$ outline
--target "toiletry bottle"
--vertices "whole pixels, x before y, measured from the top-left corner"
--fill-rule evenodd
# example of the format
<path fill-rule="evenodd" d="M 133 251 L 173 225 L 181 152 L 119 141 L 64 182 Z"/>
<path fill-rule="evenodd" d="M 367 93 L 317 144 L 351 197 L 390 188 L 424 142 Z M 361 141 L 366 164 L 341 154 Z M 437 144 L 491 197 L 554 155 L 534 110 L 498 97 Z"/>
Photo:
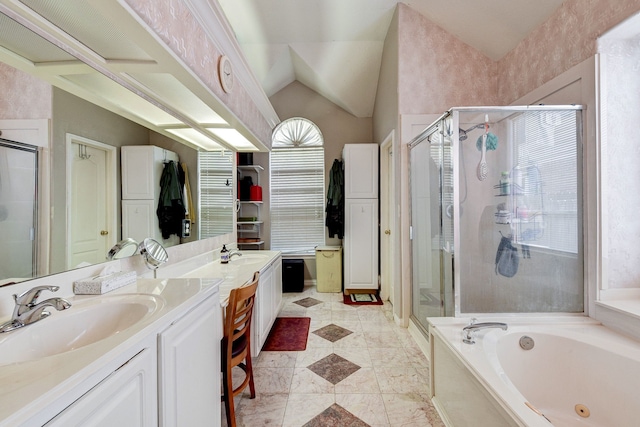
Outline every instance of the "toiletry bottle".
<path fill-rule="evenodd" d="M 510 181 L 509 172 L 505 171 L 501 173 L 500 186 L 500 194 L 503 195 L 509 195 L 510 193 Z"/>
<path fill-rule="evenodd" d="M 225 264 L 229 262 L 229 252 L 224 244 L 223 247 L 220 252 L 220 262 L 223 264 Z"/>

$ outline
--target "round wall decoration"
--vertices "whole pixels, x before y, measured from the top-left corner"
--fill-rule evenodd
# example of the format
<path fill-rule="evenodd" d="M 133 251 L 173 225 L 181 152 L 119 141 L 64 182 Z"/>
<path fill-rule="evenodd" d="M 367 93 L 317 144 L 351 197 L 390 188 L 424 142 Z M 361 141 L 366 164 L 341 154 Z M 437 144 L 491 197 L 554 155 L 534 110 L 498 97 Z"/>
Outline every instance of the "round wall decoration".
<path fill-rule="evenodd" d="M 232 65 L 228 57 L 223 54 L 220 58 L 218 66 L 219 75 L 220 83 L 222 88 L 226 93 L 230 93 L 233 87 L 234 83 L 234 75 Z"/>

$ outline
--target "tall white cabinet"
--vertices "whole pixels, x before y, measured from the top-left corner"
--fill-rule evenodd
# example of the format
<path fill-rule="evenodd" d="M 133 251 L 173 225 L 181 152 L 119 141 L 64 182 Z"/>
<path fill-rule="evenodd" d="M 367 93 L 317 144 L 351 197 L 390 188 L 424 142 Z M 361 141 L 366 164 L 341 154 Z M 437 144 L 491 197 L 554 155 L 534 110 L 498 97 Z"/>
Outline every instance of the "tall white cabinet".
<path fill-rule="evenodd" d="M 344 247 L 344 291 L 373 290 L 378 289 L 378 261 L 379 221 L 378 192 L 379 148 L 378 144 L 346 144 L 343 150 L 345 188 Z"/>
<path fill-rule="evenodd" d="M 131 238 L 139 242 L 148 237 L 155 239 L 165 247 L 171 246 L 181 243 L 178 235 L 172 235 L 167 239 L 163 239 L 159 226 L 159 221 L 156 212 L 158 204 L 160 191 L 160 181 L 165 161 L 179 162 L 178 154 L 156 146 L 146 145 L 144 146 L 125 146 L 121 148 L 122 208 L 122 239 Z"/>

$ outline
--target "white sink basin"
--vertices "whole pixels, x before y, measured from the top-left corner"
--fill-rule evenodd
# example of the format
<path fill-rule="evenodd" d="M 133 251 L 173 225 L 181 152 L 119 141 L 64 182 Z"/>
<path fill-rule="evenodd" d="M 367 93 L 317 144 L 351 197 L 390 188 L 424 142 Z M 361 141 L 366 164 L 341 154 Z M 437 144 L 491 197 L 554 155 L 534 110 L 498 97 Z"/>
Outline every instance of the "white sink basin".
<path fill-rule="evenodd" d="M 242 265 L 258 263 L 264 262 L 270 258 L 270 255 L 262 254 L 244 254 L 241 256 L 235 256 L 230 259 L 229 263 L 235 265 Z"/>
<path fill-rule="evenodd" d="M 72 302 L 72 307 L 60 312 L 50 309 L 52 316 L 13 331 L 1 334 L 0 339 L 0 365 L 4 365 L 42 358 L 66 352 L 92 344 L 119 333 L 135 325 L 159 309 L 164 305 L 164 300 L 158 296 L 141 294 L 127 295 L 118 295 L 97 297 L 85 300 L 80 299 Z"/>
<path fill-rule="evenodd" d="M 227 264 L 222 264 L 219 258 L 212 262 L 212 264 L 217 265 L 237 266 L 241 266 L 250 264 L 263 263 L 272 257 L 268 254 L 248 253 L 244 253 L 240 256 L 233 256 Z"/>

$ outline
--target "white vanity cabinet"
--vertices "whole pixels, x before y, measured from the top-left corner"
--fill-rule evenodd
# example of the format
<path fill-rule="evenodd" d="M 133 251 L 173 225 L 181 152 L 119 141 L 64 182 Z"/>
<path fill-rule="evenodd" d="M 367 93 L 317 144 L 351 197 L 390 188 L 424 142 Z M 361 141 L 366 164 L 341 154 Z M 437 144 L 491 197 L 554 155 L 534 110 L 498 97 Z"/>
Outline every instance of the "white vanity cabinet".
<path fill-rule="evenodd" d="M 222 317 L 218 294 L 214 297 L 210 297 L 181 318 L 172 323 L 169 327 L 158 335 L 159 426 L 219 426 L 221 410 L 220 394 L 221 386 L 220 377 L 221 355 L 220 344 L 222 337 Z"/>
<path fill-rule="evenodd" d="M 86 393 L 45 425 L 59 427 L 73 426 L 136 427 L 157 425 L 157 398 L 156 391 L 157 377 L 155 348 L 145 348 L 134 356 L 101 382 Z"/>
<path fill-rule="evenodd" d="M 282 303 L 282 258 L 279 256 L 266 266 L 260 270 L 259 286 L 258 285 L 252 323 L 252 357 L 258 356 L 266 340 L 278 314 Z"/>

